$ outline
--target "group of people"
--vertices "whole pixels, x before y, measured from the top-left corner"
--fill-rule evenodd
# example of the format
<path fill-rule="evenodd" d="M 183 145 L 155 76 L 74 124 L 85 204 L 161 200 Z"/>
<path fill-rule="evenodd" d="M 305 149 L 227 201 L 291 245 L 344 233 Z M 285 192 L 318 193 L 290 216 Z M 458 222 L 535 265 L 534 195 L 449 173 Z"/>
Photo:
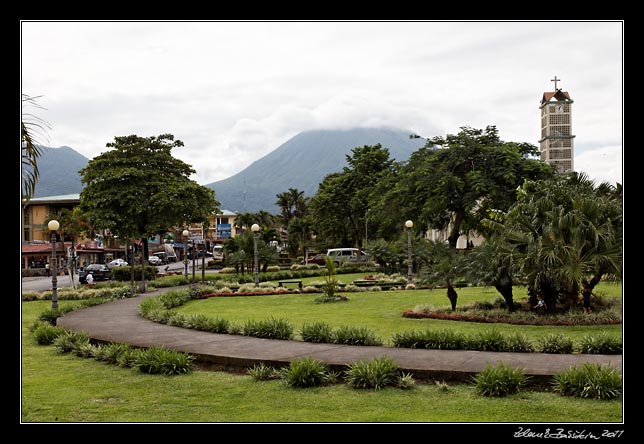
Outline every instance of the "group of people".
<path fill-rule="evenodd" d="M 589 314 L 592 312 L 591 308 L 590 299 L 593 294 L 589 282 L 586 280 L 582 280 L 582 306 L 583 312 Z M 540 312 L 544 312 L 547 310 L 547 306 L 543 298 L 539 295 L 537 298 L 537 304 L 533 308 Z"/>

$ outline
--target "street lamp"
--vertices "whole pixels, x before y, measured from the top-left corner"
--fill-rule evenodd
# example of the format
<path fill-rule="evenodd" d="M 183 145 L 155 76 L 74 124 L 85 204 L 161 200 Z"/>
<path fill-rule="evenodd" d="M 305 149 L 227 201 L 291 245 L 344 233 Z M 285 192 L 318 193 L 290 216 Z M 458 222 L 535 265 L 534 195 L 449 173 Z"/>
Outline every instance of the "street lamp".
<path fill-rule="evenodd" d="M 367 226 L 368 219 L 368 215 L 370 211 L 370 209 L 367 209 L 365 213 L 365 248 L 369 247 L 368 246 L 368 224 Z"/>
<path fill-rule="evenodd" d="M 56 253 L 56 232 L 60 226 L 59 222 L 56 220 L 52 220 L 47 224 L 51 235 L 52 255 L 51 262 L 52 284 L 52 310 L 58 310 L 57 291 L 57 276 Z"/>
<path fill-rule="evenodd" d="M 187 239 L 184 244 L 184 274 L 186 281 L 188 278 L 188 267 L 187 246 L 187 241 L 188 243 Z M 182 235 L 186 238 L 188 237 L 190 233 L 187 229 L 183 229 Z"/>
<path fill-rule="evenodd" d="M 258 238 L 258 233 L 261 227 L 257 224 L 253 224 L 251 227 L 251 231 L 253 232 L 254 250 L 254 258 L 255 280 L 255 287 L 259 287 L 259 275 L 258 252 L 258 244 L 257 246 Z"/>
<path fill-rule="evenodd" d="M 410 219 L 405 222 L 405 226 L 408 230 L 408 264 L 407 283 L 412 285 L 412 231 L 413 223 Z"/>

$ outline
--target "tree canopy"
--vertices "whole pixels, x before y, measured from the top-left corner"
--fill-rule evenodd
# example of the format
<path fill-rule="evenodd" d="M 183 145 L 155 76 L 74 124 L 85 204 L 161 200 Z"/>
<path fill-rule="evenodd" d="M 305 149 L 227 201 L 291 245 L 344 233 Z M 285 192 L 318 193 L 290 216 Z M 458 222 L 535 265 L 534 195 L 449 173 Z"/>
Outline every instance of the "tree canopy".
<path fill-rule="evenodd" d="M 458 237 L 469 230 L 482 231 L 480 222 L 490 209 L 507 210 L 515 201 L 517 188 L 526 180 L 537 180 L 552 177 L 554 171 L 550 165 L 530 157 L 538 154 L 537 147 L 526 143 L 508 142 L 501 141 L 495 126 L 488 126 L 483 130 L 463 126 L 458 134 L 427 139 L 426 145 L 412 154 L 396 176 L 395 183 L 389 183 L 383 205 L 393 201 L 399 210 L 399 223 L 407 218 L 416 221 L 415 227 L 423 231 L 428 228 L 443 229 L 451 227 L 448 239 L 451 247 L 455 248 Z"/>
<path fill-rule="evenodd" d="M 114 234 L 127 239 L 146 238 L 166 231 L 173 226 L 188 223 L 205 223 L 210 215 L 216 212 L 219 204 L 213 190 L 198 184 L 189 178 L 195 171 L 191 166 L 173 157 L 171 153 L 172 148 L 184 146 L 182 142 L 169 133 L 157 136 L 141 137 L 135 135 L 116 137 L 113 142 L 106 145 L 110 149 L 89 161 L 87 166 L 80 171 L 85 187 L 80 195 L 80 205 L 95 228 L 108 228 Z"/>

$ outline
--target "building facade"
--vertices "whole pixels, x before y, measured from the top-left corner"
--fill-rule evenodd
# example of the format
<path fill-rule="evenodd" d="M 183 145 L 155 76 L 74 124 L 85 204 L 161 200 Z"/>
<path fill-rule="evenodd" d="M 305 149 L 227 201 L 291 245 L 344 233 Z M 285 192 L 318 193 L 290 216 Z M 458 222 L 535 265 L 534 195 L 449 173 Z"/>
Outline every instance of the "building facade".
<path fill-rule="evenodd" d="M 46 264 L 50 262 L 52 255 L 51 234 L 46 226 L 52 215 L 57 215 L 64 209 L 71 210 L 80 203 L 80 194 L 33 198 L 22 206 L 21 251 L 22 270 L 33 270 L 35 274 L 44 273 Z M 73 252 L 75 253 L 77 266 L 82 267 L 92 263 L 105 263 L 117 258 L 127 259 L 128 254 L 126 241 L 113 235 L 109 230 L 104 230 L 91 238 L 76 239 Z M 209 244 L 222 243 L 236 234 L 235 221 L 237 214 L 224 209 L 219 214 L 211 216 L 207 229 L 198 224 L 187 227 L 190 232 L 190 240 L 205 239 Z M 165 244 L 170 243 L 177 247 L 178 256 L 185 251 L 187 239 L 183 238 L 182 232 L 184 227 L 172 227 L 165 238 L 155 236 L 148 239 L 150 253 L 166 250 Z M 58 264 L 64 264 L 69 260 L 72 253 L 72 239 L 61 232 L 56 241 L 55 252 Z"/>

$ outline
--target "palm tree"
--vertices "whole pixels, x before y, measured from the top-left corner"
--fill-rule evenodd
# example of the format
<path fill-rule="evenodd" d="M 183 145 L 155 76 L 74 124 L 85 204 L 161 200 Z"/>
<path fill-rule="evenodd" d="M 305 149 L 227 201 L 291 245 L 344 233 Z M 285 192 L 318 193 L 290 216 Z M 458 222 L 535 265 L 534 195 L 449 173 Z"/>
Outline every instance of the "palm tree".
<path fill-rule="evenodd" d="M 584 174 L 573 173 L 544 181 L 527 183 L 520 189 L 517 203 L 510 208 L 503 221 L 494 225 L 500 231 L 518 272 L 527 279 L 531 303 L 535 303 L 537 294 L 543 297 L 549 310 L 554 310 L 558 301 L 570 309 L 577 303 L 582 280 L 591 277 L 590 282 L 593 287 L 606 275 L 620 276 L 622 265 L 622 217 L 621 198 L 617 198 L 615 193 L 606 193 L 607 185 L 597 186 Z"/>
<path fill-rule="evenodd" d="M 42 119 L 29 113 L 23 113 L 21 123 L 21 151 L 22 173 L 22 197 L 25 201 L 25 206 L 33 196 L 39 176 L 37 161 L 41 154 L 38 144 L 37 136 L 40 131 L 44 132 L 45 128 L 49 128 L 49 125 Z M 41 96 L 33 97 L 22 93 L 22 100 L 23 104 L 34 106 L 40 109 L 44 109 L 35 101 Z"/>

